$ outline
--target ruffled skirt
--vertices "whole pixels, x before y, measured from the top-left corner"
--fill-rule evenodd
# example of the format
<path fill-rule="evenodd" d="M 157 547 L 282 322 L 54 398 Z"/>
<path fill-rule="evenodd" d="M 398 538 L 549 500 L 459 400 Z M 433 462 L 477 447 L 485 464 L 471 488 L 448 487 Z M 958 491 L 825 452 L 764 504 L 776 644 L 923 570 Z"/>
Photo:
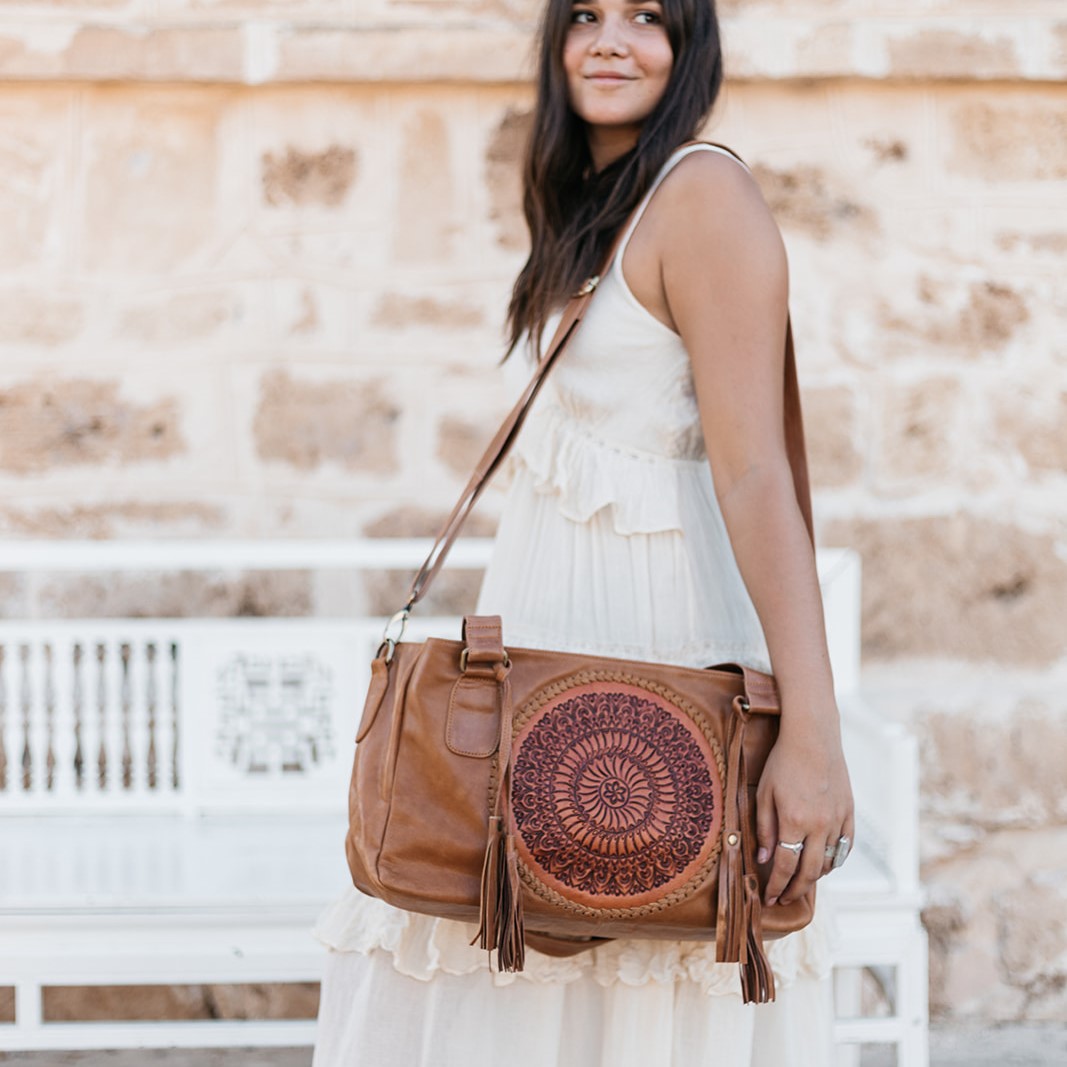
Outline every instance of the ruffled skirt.
<path fill-rule="evenodd" d="M 691 942 L 618 941 L 561 961 L 528 949 L 525 970 L 516 975 L 489 971 L 485 953 L 468 945 L 474 926 L 401 913 L 371 898 L 340 902 L 320 923 L 319 936 L 351 945 L 350 951 L 330 951 L 323 983 L 314 1067 L 557 1067 L 828 1067 L 832 1062 L 832 1010 L 826 937 L 818 916 L 812 926 L 768 946 L 778 983 L 777 999 L 769 1005 L 744 1005 L 737 987 L 737 965 L 714 963 L 714 945 Z"/>

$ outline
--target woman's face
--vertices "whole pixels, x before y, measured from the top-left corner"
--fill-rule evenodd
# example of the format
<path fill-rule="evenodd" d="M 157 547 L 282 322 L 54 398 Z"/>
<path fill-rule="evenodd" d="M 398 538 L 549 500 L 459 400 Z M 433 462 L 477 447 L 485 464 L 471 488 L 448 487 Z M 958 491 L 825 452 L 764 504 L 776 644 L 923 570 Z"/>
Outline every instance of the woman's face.
<path fill-rule="evenodd" d="M 573 3 L 569 32 L 564 47 L 563 64 L 567 79 L 570 105 L 594 135 L 601 131 L 615 139 L 626 135 L 635 142 L 642 124 L 659 102 L 667 87 L 673 63 L 673 54 L 664 23 L 661 3 L 630 0 L 594 0 Z"/>

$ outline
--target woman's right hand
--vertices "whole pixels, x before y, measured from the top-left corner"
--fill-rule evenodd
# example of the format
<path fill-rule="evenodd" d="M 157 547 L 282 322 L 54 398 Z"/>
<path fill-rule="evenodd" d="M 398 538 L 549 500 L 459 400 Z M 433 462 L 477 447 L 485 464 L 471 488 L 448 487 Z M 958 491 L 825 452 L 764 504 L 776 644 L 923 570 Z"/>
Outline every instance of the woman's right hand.
<path fill-rule="evenodd" d="M 818 879 L 832 869 L 833 854 L 827 855 L 828 850 L 836 849 L 842 836 L 854 841 L 854 809 L 851 785 L 842 749 L 837 713 L 821 715 L 818 722 L 800 730 L 795 719 L 791 721 L 789 708 L 783 708 L 781 733 L 766 762 L 757 791 L 757 829 L 760 864 L 773 860 L 773 867 L 764 895 L 765 905 L 789 904 L 808 893 Z M 799 853 L 781 846 L 781 842 L 803 844 Z"/>

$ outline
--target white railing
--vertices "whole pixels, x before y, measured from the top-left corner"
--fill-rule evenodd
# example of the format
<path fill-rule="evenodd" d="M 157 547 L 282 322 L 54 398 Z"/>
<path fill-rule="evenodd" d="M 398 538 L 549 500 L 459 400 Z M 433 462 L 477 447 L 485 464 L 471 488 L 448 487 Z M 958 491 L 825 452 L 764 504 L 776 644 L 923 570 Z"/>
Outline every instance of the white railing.
<path fill-rule="evenodd" d="M 179 788 L 178 643 L 157 625 L 134 627 L 96 622 L 90 627 L 60 623 L 0 625 L 0 799 L 18 796 L 34 799 L 126 795 L 132 798 L 176 793 Z"/>

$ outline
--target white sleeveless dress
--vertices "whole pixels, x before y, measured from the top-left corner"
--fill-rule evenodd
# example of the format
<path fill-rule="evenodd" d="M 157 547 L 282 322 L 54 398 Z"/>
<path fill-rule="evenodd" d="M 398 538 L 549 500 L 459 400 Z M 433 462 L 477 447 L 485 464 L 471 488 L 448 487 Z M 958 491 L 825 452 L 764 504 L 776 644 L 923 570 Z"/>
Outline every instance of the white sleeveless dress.
<path fill-rule="evenodd" d="M 667 163 L 647 195 L 570 348 L 552 371 L 509 460 L 513 479 L 476 610 L 503 616 L 506 645 L 554 648 L 694 666 L 733 661 L 771 669 L 759 619 L 739 573 L 714 493 L 701 431 L 689 360 L 680 338 L 639 304 L 624 280 L 621 265 L 628 238 L 664 175 L 690 151 L 720 150 L 704 145 L 681 148 Z M 767 944 L 779 994 L 770 1005 L 743 1005 L 736 964 L 716 964 L 714 942 L 616 941 L 563 960 L 528 950 L 523 973 L 492 973 L 484 951 L 470 945 L 475 927 L 400 911 L 352 890 L 323 914 L 314 932 L 331 950 L 323 983 L 314 1067 L 648 1067 L 828 1067 L 833 1057 L 826 916 L 820 911 L 805 930 Z"/>

